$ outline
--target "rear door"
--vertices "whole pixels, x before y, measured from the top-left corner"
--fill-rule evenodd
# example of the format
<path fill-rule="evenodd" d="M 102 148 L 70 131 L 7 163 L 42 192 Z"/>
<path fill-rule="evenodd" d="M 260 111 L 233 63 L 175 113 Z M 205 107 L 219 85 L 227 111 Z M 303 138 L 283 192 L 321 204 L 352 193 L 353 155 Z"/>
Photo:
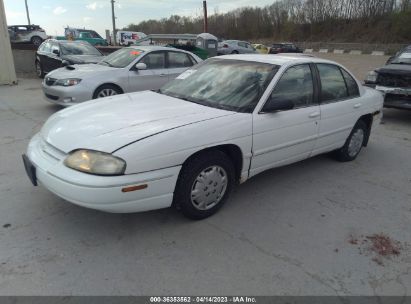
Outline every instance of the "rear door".
<path fill-rule="evenodd" d="M 321 85 L 321 92 L 320 97 L 321 107 L 321 120 L 320 124 L 319 137 L 313 154 L 319 154 L 337 149 L 343 146 L 350 133 L 359 117 L 361 116 L 360 112 L 362 107 L 358 85 L 354 78 L 346 71 L 337 65 L 325 63 L 316 64 Z"/>
<path fill-rule="evenodd" d="M 145 56 L 135 63 L 142 63 L 146 64 L 147 68 L 146 70 L 137 70 L 134 65 L 130 70 L 129 73 L 129 91 L 134 91 L 151 90 L 158 89 L 168 82 L 168 71 L 166 67 L 166 51 L 154 51 L 143 55 Z"/>
<path fill-rule="evenodd" d="M 167 59 L 168 79 L 171 80 L 175 78 L 186 70 L 191 67 L 195 64 L 192 60 L 189 55 L 183 52 L 182 52 L 171 51 L 167 52 Z"/>
<path fill-rule="evenodd" d="M 279 80 L 271 94 L 272 101 L 291 100 L 295 106 L 292 110 L 279 111 L 272 113 L 264 113 L 264 108 L 260 113 L 254 114 L 253 123 L 253 156 L 250 173 L 250 177 L 265 170 L 279 166 L 295 162 L 309 157 L 315 145 L 318 134 L 319 122 L 321 118 L 320 108 L 318 102 L 318 87 L 314 80 L 314 67 L 309 64 L 300 64 L 288 68 Z"/>
<path fill-rule="evenodd" d="M 51 71 L 51 62 L 50 64 L 51 58 L 51 42 L 49 41 L 47 41 L 42 45 L 41 50 L 39 49 L 38 53 L 41 64 L 44 72 L 47 73 Z"/>

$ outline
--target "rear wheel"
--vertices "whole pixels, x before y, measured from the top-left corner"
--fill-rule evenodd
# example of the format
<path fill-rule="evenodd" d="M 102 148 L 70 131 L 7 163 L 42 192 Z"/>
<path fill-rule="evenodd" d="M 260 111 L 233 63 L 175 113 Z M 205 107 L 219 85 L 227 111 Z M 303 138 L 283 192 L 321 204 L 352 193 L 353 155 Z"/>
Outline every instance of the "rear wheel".
<path fill-rule="evenodd" d="M 179 207 L 184 215 L 189 218 L 198 220 L 206 218 L 217 212 L 228 198 L 233 188 L 235 177 L 235 172 L 233 164 L 226 154 L 220 151 L 210 151 L 198 155 L 189 160 L 182 168 L 176 187 L 174 199 L 175 204 Z"/>
<path fill-rule="evenodd" d="M 231 54 L 238 54 L 240 53 L 236 50 L 234 50 L 234 52 L 233 50 Z"/>
<path fill-rule="evenodd" d="M 35 63 L 35 67 L 37 76 L 40 78 L 44 78 L 45 74 L 44 72 L 41 64 L 40 61 L 36 60 Z"/>
<path fill-rule="evenodd" d="M 93 99 L 101 98 L 122 94 L 122 91 L 117 87 L 113 85 L 102 85 L 96 90 L 93 96 Z"/>
<path fill-rule="evenodd" d="M 356 159 L 365 143 L 367 136 L 368 130 L 367 126 L 365 122 L 361 120 L 359 120 L 354 127 L 346 142 L 344 146 L 335 152 L 335 154 L 338 160 L 344 162 L 352 161 Z"/>
<path fill-rule="evenodd" d="M 36 46 L 40 46 L 41 45 L 43 41 L 41 37 L 35 36 L 31 38 L 31 43 Z"/>

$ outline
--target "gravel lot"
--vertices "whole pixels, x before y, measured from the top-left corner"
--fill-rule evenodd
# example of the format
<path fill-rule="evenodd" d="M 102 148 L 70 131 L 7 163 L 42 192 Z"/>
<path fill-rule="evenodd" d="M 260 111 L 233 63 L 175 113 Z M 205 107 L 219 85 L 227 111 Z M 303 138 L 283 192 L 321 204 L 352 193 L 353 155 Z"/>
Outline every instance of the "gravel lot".
<path fill-rule="evenodd" d="M 385 123 L 374 130 L 370 143 L 355 162 L 342 164 L 324 155 L 289 166 L 265 172 L 238 188 L 231 200 L 216 216 L 200 222 L 189 221 L 172 209 L 125 215 L 107 214 L 74 206 L 60 199 L 41 187 L 32 187 L 25 174 L 21 159 L 30 137 L 38 131 L 46 119 L 60 109 L 43 101 L 39 79 L 21 79 L 18 86 L 0 88 L 0 295 L 228 295 L 410 295 L 411 273 L 411 112 L 392 110 L 385 110 Z M 387 57 L 336 55 L 321 55 L 342 62 L 362 79 L 367 71 L 384 63 Z M 389 238 L 378 255 L 374 234 L 384 234 Z M 387 252 L 389 245 L 396 249 Z"/>

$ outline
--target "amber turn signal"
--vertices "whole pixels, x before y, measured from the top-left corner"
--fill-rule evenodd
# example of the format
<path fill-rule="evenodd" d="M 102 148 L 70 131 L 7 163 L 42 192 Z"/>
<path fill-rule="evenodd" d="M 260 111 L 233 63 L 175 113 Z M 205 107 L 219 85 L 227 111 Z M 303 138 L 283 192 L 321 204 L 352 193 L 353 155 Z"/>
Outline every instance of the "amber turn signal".
<path fill-rule="evenodd" d="M 134 191 L 146 189 L 148 186 L 147 184 L 143 184 L 143 185 L 134 186 L 123 188 L 122 191 L 123 193 L 132 192 Z"/>

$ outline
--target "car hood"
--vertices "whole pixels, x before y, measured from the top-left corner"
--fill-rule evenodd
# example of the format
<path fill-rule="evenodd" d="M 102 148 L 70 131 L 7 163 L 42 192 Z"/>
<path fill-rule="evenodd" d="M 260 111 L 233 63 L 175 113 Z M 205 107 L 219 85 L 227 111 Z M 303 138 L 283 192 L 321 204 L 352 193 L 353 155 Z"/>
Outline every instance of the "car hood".
<path fill-rule="evenodd" d="M 376 72 L 384 74 L 407 75 L 411 75 L 411 65 L 403 64 L 390 64 L 376 70 Z"/>
<path fill-rule="evenodd" d="M 47 74 L 47 76 L 58 79 L 73 78 L 77 78 L 92 77 L 103 72 L 110 72 L 118 69 L 111 67 L 107 66 L 98 64 L 75 64 L 69 66 L 63 67 L 55 70 Z"/>
<path fill-rule="evenodd" d="M 121 95 L 86 102 L 58 112 L 49 118 L 41 130 L 41 137 L 56 148 L 66 153 L 83 148 L 111 153 L 126 145 L 163 132 L 203 121 L 236 114 L 236 112 L 227 111 L 200 105 L 149 91 L 140 92 Z"/>
<path fill-rule="evenodd" d="M 67 60 L 71 62 L 71 63 L 78 64 L 93 63 L 97 63 L 101 61 L 104 57 L 105 56 L 87 55 L 65 55 L 61 58 L 64 60 Z"/>

